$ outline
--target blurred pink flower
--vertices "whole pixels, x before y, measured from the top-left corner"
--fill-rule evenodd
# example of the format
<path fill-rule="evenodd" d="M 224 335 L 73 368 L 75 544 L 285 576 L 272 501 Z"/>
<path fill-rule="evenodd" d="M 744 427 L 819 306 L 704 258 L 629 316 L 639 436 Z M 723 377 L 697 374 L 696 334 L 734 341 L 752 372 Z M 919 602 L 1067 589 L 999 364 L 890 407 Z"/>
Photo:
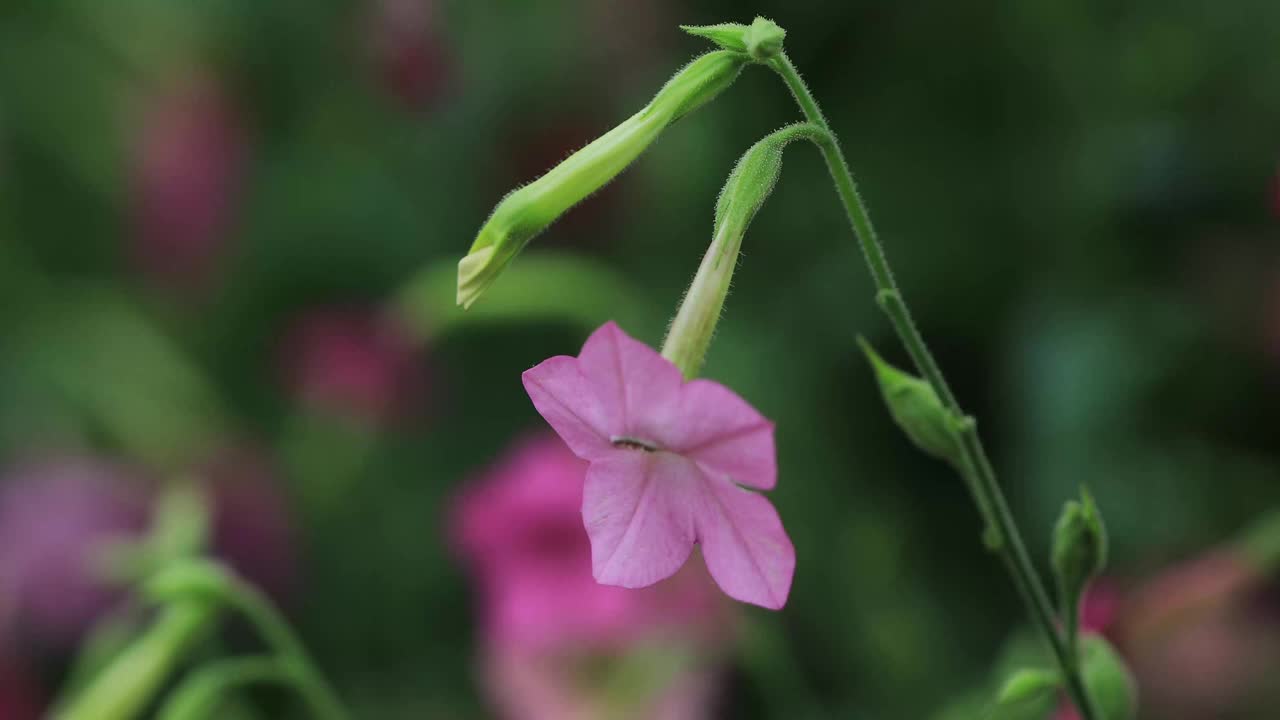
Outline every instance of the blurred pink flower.
<path fill-rule="evenodd" d="M 372 11 L 368 31 L 371 60 L 381 85 L 408 110 L 421 111 L 433 108 L 444 93 L 451 76 L 450 57 L 445 47 L 443 36 L 436 28 L 438 9 L 432 0 L 372 0 Z"/>
<path fill-rule="evenodd" d="M 669 719 L 705 716 L 706 696 L 714 689 L 714 670 L 706 658 L 731 632 L 732 613 L 700 566 L 692 565 L 671 579 L 639 591 L 597 584 L 591 576 L 590 545 L 580 515 L 587 464 L 575 457 L 554 436 L 539 436 L 520 442 L 504 458 L 462 492 L 454 507 L 451 532 L 455 544 L 471 570 L 479 589 L 486 677 L 495 703 L 511 718 L 588 718 L 601 716 L 600 697 L 582 677 L 584 662 L 626 657 L 647 647 L 663 652 L 699 655 L 679 682 L 667 682 L 643 699 L 650 713 L 639 716 Z"/>
<path fill-rule="evenodd" d="M 408 335 L 391 320 L 372 309 L 352 307 L 327 307 L 307 312 L 288 330 L 282 348 L 284 379 L 301 402 L 316 411 L 374 426 L 396 419 L 410 411 L 425 389 L 426 379 L 421 366 L 422 358 Z"/>
<path fill-rule="evenodd" d="M 1151 716 L 1179 720 L 1207 720 L 1249 701 L 1249 693 L 1265 681 L 1267 668 L 1280 661 L 1280 629 L 1245 601 L 1265 578 L 1244 555 L 1226 547 L 1208 552 L 1164 570 L 1129 590 L 1120 590 L 1114 578 L 1104 578 L 1094 583 L 1084 598 L 1082 628 L 1102 632 L 1117 644 L 1138 681 L 1142 705 Z M 1054 720 L 1073 720 L 1077 714 L 1064 702 Z"/>
<path fill-rule="evenodd" d="M 42 701 L 40 691 L 34 679 L 14 660 L 4 656 L 4 648 L 0 645 L 0 717 L 4 720 L 38 720 L 42 715 Z"/>
<path fill-rule="evenodd" d="M 578 357 L 556 356 L 523 373 L 524 386 L 537 409 L 579 458 L 589 461 L 582 510 L 591 544 L 593 575 L 601 583 L 638 589 L 671 576 L 685 564 L 695 544 L 700 545 L 710 574 L 729 597 L 773 609 L 782 608 L 789 593 L 796 558 L 793 547 L 772 504 L 755 490 L 771 490 L 777 482 L 773 424 L 726 387 L 708 380 L 684 381 L 679 370 L 654 350 L 631 338 L 610 321 L 590 336 Z"/>
<path fill-rule="evenodd" d="M 141 269 L 167 290 L 199 291 L 211 281 L 223 253 L 231 221 L 232 209 L 247 154 L 247 144 L 236 110 L 215 78 L 195 74 L 149 98 L 143 112 L 132 171 L 133 213 L 135 232 L 133 254 Z"/>
<path fill-rule="evenodd" d="M 33 460 L 8 469 L 0 481 L 0 586 L 9 597 L 11 617 L 21 635 L 53 648 L 64 649 L 73 644 L 101 612 L 110 606 L 120 594 L 94 573 L 95 554 L 111 539 L 122 539 L 138 534 L 147 521 L 146 488 L 134 473 L 104 460 L 87 457 L 64 456 Z"/>

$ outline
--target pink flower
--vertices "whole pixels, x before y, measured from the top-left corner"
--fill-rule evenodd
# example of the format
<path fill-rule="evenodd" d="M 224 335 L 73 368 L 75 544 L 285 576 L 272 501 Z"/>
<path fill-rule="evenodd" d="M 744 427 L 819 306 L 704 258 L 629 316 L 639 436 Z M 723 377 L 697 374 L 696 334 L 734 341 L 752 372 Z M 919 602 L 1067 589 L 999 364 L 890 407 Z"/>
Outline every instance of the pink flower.
<path fill-rule="evenodd" d="M 428 110 L 435 106 L 444 94 L 452 76 L 451 59 L 436 25 L 439 13 L 434 2 L 419 0 L 374 0 L 368 31 L 371 59 L 379 81 L 407 110 Z"/>
<path fill-rule="evenodd" d="M 96 458 L 68 456 L 31 460 L 10 469 L 0 481 L 0 600 L 12 606 L 5 608 L 20 635 L 59 650 L 72 645 L 93 621 L 119 598 L 120 593 L 94 571 L 95 554 L 111 541 L 135 537 L 145 529 L 147 514 L 146 488 L 134 471 Z"/>
<path fill-rule="evenodd" d="M 507 456 L 461 494 L 455 507 L 452 531 L 455 543 L 470 565 L 482 592 L 484 633 L 490 645 L 555 652 L 567 647 L 619 647 L 656 634 L 686 634 L 695 626 L 718 634 L 722 629 L 725 610 L 704 571 L 682 572 L 668 581 L 637 592 L 598 584 L 591 575 L 591 548 L 580 516 L 587 464 L 572 455 L 554 436 L 539 436 L 520 442 Z"/>
<path fill-rule="evenodd" d="M 547 433 L 520 442 L 505 457 L 464 489 L 453 508 L 451 538 L 476 579 L 480 602 L 482 670 L 486 691 L 501 716 L 523 720 L 587 720 L 600 717 L 644 717 L 659 720 L 679 720 L 708 717 L 721 669 L 718 650 L 732 629 L 733 613 L 702 567 L 691 564 L 668 580 L 638 591 L 596 584 L 591 573 L 591 547 L 580 515 L 587 464 L 570 453 L 560 441 Z M 638 663 L 655 666 L 644 675 L 653 679 L 620 697 L 609 674 Z"/>
<path fill-rule="evenodd" d="M 133 251 L 143 271 L 169 289 L 200 288 L 211 280 L 223 252 L 246 154 L 246 142 L 233 104 L 216 81 L 198 75 L 149 100 L 142 123 L 133 173 L 133 211 L 136 234 Z"/>
<path fill-rule="evenodd" d="M 687 560 L 696 542 L 701 546 L 708 570 L 719 586 L 733 598 L 776 610 L 786 603 L 794 571 L 795 551 L 773 506 L 763 496 L 748 489 L 769 490 L 777 483 L 773 424 L 726 387 L 708 380 L 684 381 L 679 370 L 655 351 L 628 336 L 610 321 L 591 335 L 578 357 L 556 356 L 523 373 L 524 385 L 535 406 L 577 456 L 589 462 L 581 508 L 591 544 L 593 575 L 599 583 L 634 588 L 649 586 L 674 574 Z"/>
<path fill-rule="evenodd" d="M 282 348 L 285 379 L 300 400 L 311 409 L 371 426 L 378 426 L 404 414 L 422 389 L 424 379 L 420 370 L 420 356 L 407 334 L 373 309 L 357 307 L 331 307 L 311 310 L 300 318 L 288 332 Z"/>

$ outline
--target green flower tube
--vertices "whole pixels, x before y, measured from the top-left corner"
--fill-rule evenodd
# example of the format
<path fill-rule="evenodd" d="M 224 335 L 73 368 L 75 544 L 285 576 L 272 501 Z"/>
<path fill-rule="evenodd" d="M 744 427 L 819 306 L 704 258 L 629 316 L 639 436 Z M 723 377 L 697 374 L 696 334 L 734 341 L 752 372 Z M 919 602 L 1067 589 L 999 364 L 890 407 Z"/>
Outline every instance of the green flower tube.
<path fill-rule="evenodd" d="M 498 205 L 481 229 L 468 254 L 459 262 L 457 300 L 459 305 L 469 308 L 526 244 L 577 203 L 596 191 L 620 173 L 653 142 L 667 126 L 711 100 L 732 83 L 749 59 L 744 54 L 720 50 L 700 55 L 673 76 L 646 107 L 607 133 L 573 154 L 538 179 L 508 194 Z"/>

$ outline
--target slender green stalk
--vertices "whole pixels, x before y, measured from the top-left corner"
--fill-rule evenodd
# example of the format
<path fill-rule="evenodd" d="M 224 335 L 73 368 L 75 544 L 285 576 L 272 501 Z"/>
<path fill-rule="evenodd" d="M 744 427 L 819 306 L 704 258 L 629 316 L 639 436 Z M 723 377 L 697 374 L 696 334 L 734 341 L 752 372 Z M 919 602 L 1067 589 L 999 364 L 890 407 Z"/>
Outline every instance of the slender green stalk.
<path fill-rule="evenodd" d="M 328 684 L 286 621 L 260 591 L 248 584 L 236 580 L 228 598 L 256 627 L 265 640 L 275 651 L 286 672 L 292 675 L 294 684 L 317 718 L 324 720 L 347 720 L 349 714 L 336 694 Z"/>
<path fill-rule="evenodd" d="M 195 671 L 171 694 L 155 716 L 157 720 L 190 720 L 194 718 L 213 718 L 223 700 L 237 690 L 256 685 L 291 685 L 296 683 L 297 678 L 291 667 L 273 657 L 245 657 L 215 662 Z"/>
<path fill-rule="evenodd" d="M 208 629 L 217 616 L 216 605 L 199 601 L 175 604 L 165 609 L 152 625 L 65 705 L 54 710 L 51 717 L 57 720 L 133 720 L 143 711 L 155 693 Z"/>
<path fill-rule="evenodd" d="M 894 278 L 865 206 L 860 197 L 846 160 L 814 97 L 785 53 L 780 53 L 768 62 L 787 84 L 808 121 L 827 131 L 827 135 L 816 140 L 826 162 L 837 191 L 877 288 L 877 301 L 884 310 L 918 370 L 946 407 L 962 418 L 963 412 L 913 320 Z M 1051 603 L 1031 560 L 973 423 L 968 423 L 960 434 L 965 467 L 974 473 L 973 487 L 978 496 L 979 506 L 994 524 L 1001 542 L 993 543 L 1001 554 L 1014 582 L 1051 647 L 1066 680 L 1068 693 L 1084 720 L 1101 720 L 1080 674 L 1078 661 L 1057 627 Z"/>

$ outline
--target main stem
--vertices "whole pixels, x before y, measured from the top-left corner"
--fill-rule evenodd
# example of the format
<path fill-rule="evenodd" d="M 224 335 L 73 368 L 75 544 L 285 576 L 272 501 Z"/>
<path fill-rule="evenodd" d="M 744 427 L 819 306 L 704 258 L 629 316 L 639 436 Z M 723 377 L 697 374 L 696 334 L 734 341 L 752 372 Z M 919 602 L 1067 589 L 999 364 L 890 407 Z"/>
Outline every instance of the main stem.
<path fill-rule="evenodd" d="M 877 288 L 877 301 L 885 311 L 918 370 L 933 389 L 945 406 L 961 418 L 963 412 L 913 320 L 894 278 L 865 206 L 860 197 L 846 160 L 818 104 L 787 55 L 782 52 L 768 63 L 787 84 L 808 121 L 828 132 L 816 141 L 823 155 L 839 196 Z M 1033 565 L 974 425 L 969 423 L 960 435 L 964 465 L 973 472 L 980 506 L 985 506 L 1001 541 L 996 544 L 1018 590 L 1028 605 L 1031 614 L 1049 643 L 1065 677 L 1068 693 L 1084 720 L 1102 720 L 1085 688 L 1077 660 L 1058 629 L 1049 597 Z"/>

